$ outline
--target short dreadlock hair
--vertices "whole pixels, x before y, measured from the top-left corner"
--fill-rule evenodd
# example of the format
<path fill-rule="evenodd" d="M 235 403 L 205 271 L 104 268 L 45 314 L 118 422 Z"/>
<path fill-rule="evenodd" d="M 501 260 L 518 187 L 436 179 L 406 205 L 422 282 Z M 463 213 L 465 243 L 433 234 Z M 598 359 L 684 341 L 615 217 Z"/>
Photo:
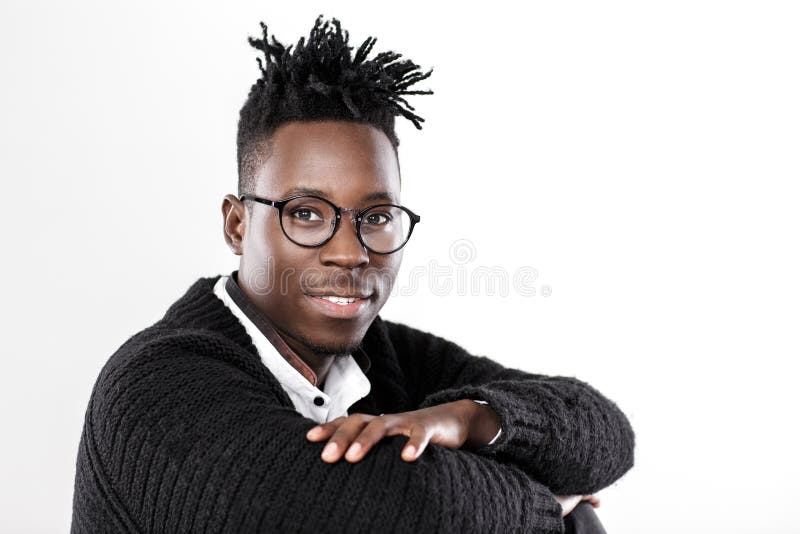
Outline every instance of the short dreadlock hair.
<path fill-rule="evenodd" d="M 401 96 L 413 94 L 434 94 L 429 90 L 407 90 L 410 86 L 430 76 L 432 69 L 424 73 L 410 60 L 397 61 L 402 55 L 393 51 L 381 52 L 371 59 L 367 58 L 377 39 L 369 36 L 360 46 L 353 57 L 348 43 L 349 35 L 336 18 L 323 22 L 320 14 L 306 41 L 302 36 L 295 46 L 283 46 L 273 35 L 269 43 L 267 26 L 261 21 L 262 39 L 248 38 L 250 45 L 263 52 L 265 61 L 256 58 L 262 76 L 252 86 L 246 101 L 240 111 L 237 136 L 238 195 L 253 192 L 256 173 L 270 151 L 270 137 L 281 124 L 291 121 L 344 120 L 370 124 L 386 133 L 396 153 L 399 141 L 394 130 L 394 116 L 403 115 L 419 130 L 424 119 L 413 113 L 414 108 Z"/>

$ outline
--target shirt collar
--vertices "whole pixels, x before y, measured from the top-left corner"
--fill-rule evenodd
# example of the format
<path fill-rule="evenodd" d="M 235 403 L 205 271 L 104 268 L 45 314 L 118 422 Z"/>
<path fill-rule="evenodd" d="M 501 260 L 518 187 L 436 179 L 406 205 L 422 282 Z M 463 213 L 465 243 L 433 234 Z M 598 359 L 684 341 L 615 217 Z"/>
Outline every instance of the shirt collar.
<path fill-rule="evenodd" d="M 248 299 L 238 284 L 238 270 L 234 270 L 228 277 L 225 286 L 227 292 L 235 303 L 271 343 L 285 360 L 313 385 L 317 386 L 317 377 L 313 370 L 301 359 L 294 350 L 289 347 L 266 316 L 258 310 L 254 304 Z M 365 375 L 371 367 L 371 361 L 368 355 L 360 346 L 351 355 Z"/>

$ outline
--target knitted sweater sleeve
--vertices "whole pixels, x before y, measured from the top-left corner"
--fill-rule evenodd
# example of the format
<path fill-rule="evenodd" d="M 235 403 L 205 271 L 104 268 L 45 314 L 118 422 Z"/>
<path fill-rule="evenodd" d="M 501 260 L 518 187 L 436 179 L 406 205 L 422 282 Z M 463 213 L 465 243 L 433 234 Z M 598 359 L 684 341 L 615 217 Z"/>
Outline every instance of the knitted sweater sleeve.
<path fill-rule="evenodd" d="M 557 495 L 594 493 L 614 482 L 633 466 L 635 435 L 627 418 L 617 405 L 588 384 L 573 377 L 540 375 L 505 367 L 487 357 L 471 355 L 458 345 L 435 335 L 402 324 L 384 321 L 389 335 L 407 374 L 416 405 L 421 408 L 462 399 L 478 399 L 486 401 L 500 418 L 502 432 L 494 443 L 478 448 L 473 452 L 521 467 L 530 476 L 546 485 Z"/>
<path fill-rule="evenodd" d="M 399 457 L 406 438 L 399 435 L 382 440 L 357 464 L 342 460 L 332 465 L 320 460 L 323 443 L 309 442 L 304 435 L 316 424 L 279 400 L 274 387 L 239 364 L 234 346 L 222 337 L 203 334 L 189 344 L 184 337 L 168 337 L 151 342 L 125 357 L 112 357 L 100 373 L 90 400 L 79 450 L 73 506 L 72 532 L 210 533 L 215 532 L 508 532 L 563 533 L 560 507 L 550 490 L 512 465 L 504 465 L 471 452 L 431 446 L 412 464 Z"/>

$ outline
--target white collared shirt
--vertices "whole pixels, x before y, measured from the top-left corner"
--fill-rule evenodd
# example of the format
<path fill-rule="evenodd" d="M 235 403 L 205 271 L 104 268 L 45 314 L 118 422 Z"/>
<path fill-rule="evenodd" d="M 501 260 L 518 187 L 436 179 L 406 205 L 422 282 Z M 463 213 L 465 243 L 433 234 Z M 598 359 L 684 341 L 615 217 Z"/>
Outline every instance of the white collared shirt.
<path fill-rule="evenodd" d="M 228 276 L 221 276 L 214 287 L 214 292 L 240 321 L 256 347 L 263 363 L 278 380 L 292 401 L 297 411 L 303 415 L 319 423 L 327 422 L 341 416 L 347 416 L 349 408 L 358 400 L 368 395 L 372 386 L 352 355 L 342 358 L 336 357 L 329 370 L 322 390 L 313 385 L 284 358 L 266 337 L 233 300 L 225 289 Z"/>

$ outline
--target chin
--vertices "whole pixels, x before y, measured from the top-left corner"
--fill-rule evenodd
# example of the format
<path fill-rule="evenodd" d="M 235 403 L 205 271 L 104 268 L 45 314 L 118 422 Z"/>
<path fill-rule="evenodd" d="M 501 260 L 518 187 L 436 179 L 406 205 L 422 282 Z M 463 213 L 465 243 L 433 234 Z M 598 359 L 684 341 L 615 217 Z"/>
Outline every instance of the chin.
<path fill-rule="evenodd" d="M 301 342 L 316 354 L 321 355 L 328 355 L 333 356 L 340 355 L 345 356 L 350 354 L 356 350 L 359 346 L 362 338 L 328 339 L 313 338 L 307 337 L 302 337 Z"/>

